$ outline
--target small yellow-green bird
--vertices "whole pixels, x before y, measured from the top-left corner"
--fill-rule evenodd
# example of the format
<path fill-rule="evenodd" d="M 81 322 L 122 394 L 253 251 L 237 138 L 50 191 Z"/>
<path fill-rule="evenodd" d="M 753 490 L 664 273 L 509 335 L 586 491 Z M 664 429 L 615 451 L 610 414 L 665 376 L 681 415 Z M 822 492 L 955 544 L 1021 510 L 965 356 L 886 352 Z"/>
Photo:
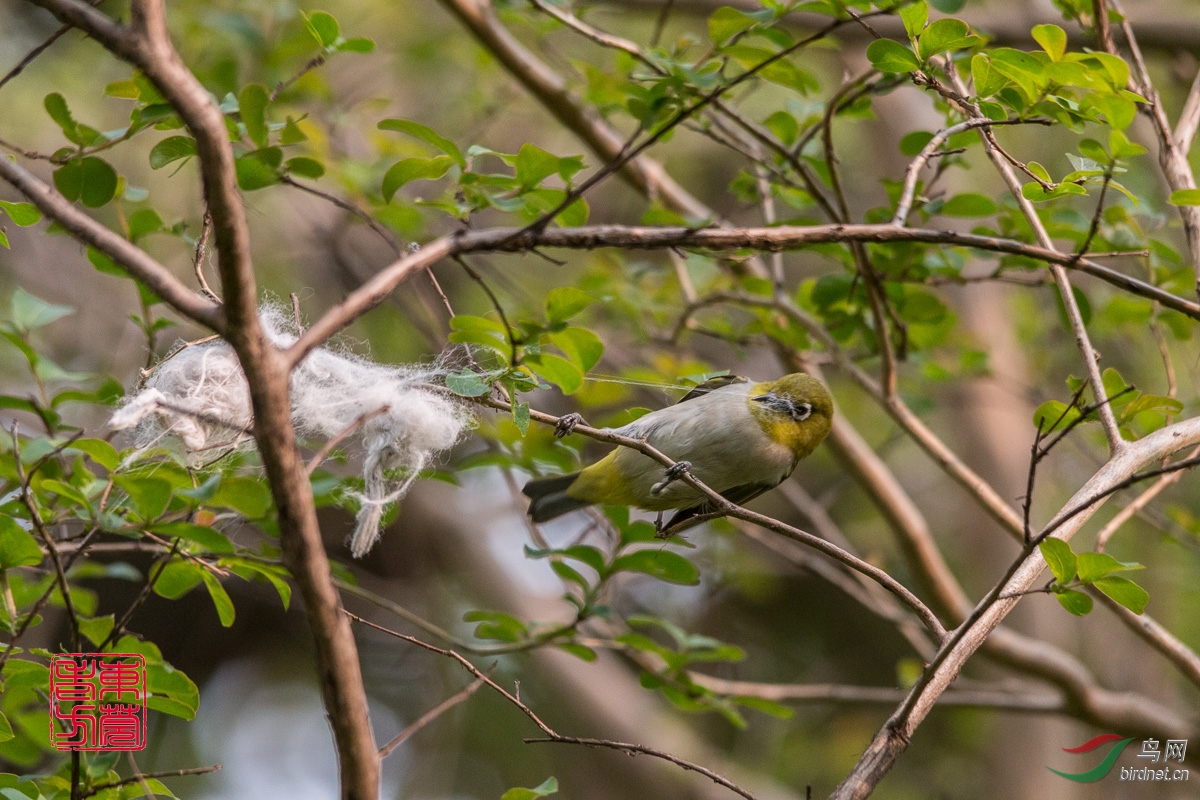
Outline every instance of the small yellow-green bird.
<path fill-rule="evenodd" d="M 829 433 L 834 408 L 829 392 L 817 379 L 801 372 L 772 381 L 755 383 L 738 376 L 723 376 L 699 385 L 674 405 L 649 413 L 612 432 L 643 440 L 677 462 L 685 462 L 696 478 L 732 502 L 742 504 L 772 488 L 790 476 L 799 460 L 809 455 Z M 591 504 L 625 505 L 652 511 L 678 510 L 665 527 L 670 528 L 691 517 L 713 511 L 700 493 L 683 481 L 664 481 L 665 471 L 661 464 L 630 448 L 621 447 L 577 473 L 528 481 L 522 492 L 532 499 L 528 512 L 534 522 L 543 522 Z"/>

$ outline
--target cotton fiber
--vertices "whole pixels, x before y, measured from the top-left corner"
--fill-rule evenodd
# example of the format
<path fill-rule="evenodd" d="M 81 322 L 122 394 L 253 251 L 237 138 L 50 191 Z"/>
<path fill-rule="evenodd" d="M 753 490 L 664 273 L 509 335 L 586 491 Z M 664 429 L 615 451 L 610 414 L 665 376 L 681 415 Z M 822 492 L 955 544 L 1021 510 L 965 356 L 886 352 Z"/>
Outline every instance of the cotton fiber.
<path fill-rule="evenodd" d="M 291 373 L 292 417 L 299 436 L 328 439 L 344 432 L 360 418 L 367 417 L 354 434 L 364 450 L 363 468 L 364 492 L 350 494 L 361 505 L 349 546 L 355 558 L 365 555 L 379 538 L 381 520 L 387 506 L 402 499 L 421 470 L 458 442 L 473 420 L 464 403 L 436 387 L 447 371 L 440 365 L 387 366 L 356 356 L 319 348 L 310 353 Z M 251 444 L 253 420 L 248 386 L 234 351 L 223 339 L 182 346 L 151 370 L 138 393 L 109 420 L 111 429 L 137 428 L 137 444 L 144 449 L 171 435 L 181 440 L 193 463 L 202 463 Z M 277 346 L 286 347 L 297 339 L 283 312 L 267 307 L 260 315 L 267 334 Z"/>

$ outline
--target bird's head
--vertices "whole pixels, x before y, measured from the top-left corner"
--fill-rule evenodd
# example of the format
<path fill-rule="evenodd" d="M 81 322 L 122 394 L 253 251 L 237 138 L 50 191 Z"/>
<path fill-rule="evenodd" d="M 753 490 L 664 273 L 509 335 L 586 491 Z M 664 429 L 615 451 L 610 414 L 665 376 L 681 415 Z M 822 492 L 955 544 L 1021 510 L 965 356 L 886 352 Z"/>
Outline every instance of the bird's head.
<path fill-rule="evenodd" d="M 803 458 L 813 451 L 829 432 L 833 414 L 833 401 L 828 391 L 820 381 L 805 373 L 794 373 L 774 381 L 756 383 L 750 390 L 748 402 L 752 414 L 770 438 L 789 447 L 798 458 Z"/>

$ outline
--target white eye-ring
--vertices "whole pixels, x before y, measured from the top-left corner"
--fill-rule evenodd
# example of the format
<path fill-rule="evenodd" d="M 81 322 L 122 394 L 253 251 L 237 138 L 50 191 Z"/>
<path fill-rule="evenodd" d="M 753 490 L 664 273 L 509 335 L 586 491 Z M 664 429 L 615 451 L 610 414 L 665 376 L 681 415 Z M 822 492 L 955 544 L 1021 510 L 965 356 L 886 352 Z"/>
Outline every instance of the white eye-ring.
<path fill-rule="evenodd" d="M 796 421 L 803 421 L 807 419 L 811 416 L 813 410 L 811 404 L 807 403 L 800 403 L 793 406 L 791 416 Z"/>

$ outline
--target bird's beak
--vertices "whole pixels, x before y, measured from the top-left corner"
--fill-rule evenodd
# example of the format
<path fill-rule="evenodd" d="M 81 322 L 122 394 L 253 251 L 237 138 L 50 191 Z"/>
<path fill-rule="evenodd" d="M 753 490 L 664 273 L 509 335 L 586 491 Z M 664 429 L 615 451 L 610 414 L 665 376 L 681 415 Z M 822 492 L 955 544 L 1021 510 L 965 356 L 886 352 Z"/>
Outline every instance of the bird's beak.
<path fill-rule="evenodd" d="M 767 402 L 774 399 L 775 395 L 771 393 L 755 396 L 750 398 L 751 400 L 759 402 Z"/>

